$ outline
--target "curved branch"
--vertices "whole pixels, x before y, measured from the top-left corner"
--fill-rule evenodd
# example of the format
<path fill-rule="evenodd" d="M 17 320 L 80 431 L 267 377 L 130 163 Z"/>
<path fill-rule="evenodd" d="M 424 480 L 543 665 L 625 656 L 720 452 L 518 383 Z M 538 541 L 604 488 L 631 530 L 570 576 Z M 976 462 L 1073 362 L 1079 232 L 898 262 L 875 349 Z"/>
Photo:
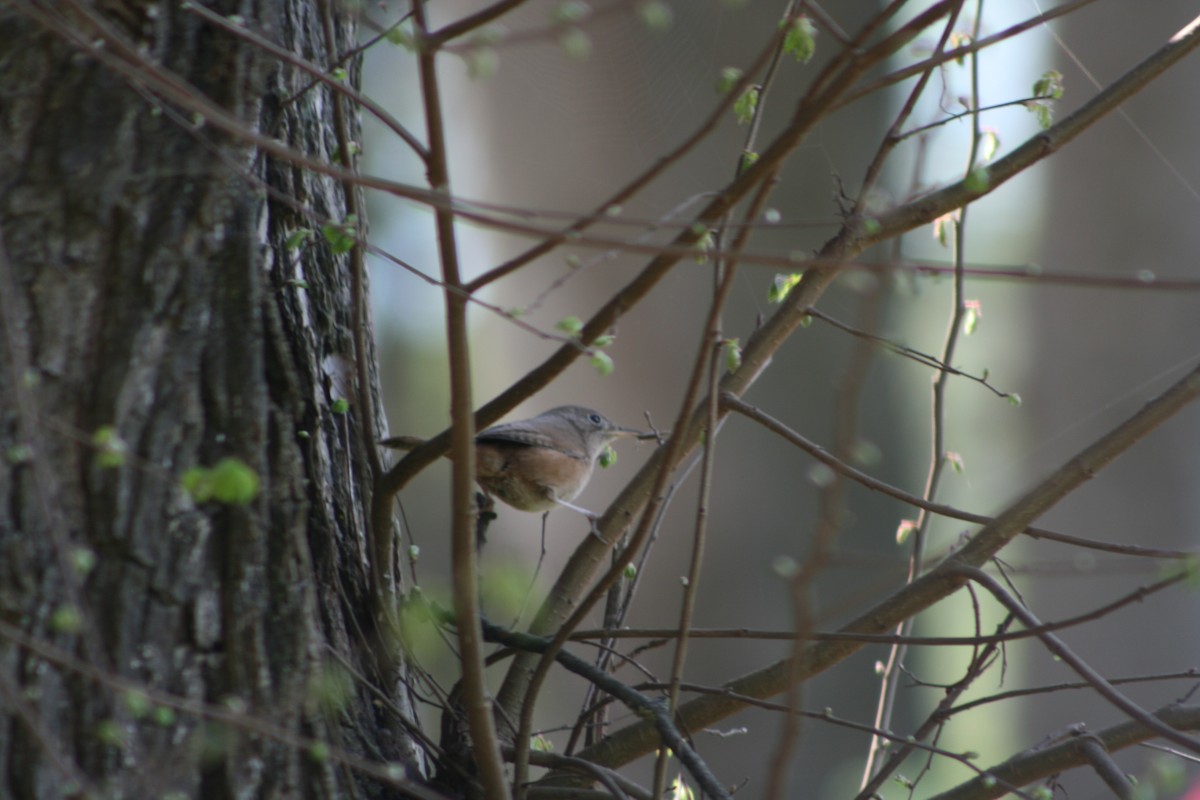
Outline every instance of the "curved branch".
<path fill-rule="evenodd" d="M 1007 791 L 1006 785 L 1023 786 L 1069 769 L 1090 763 L 1085 744 L 1086 740 L 1098 741 L 1109 753 L 1126 748 L 1154 738 L 1157 734 L 1139 722 L 1129 721 L 1105 729 L 1089 736 L 1074 736 L 1066 741 L 1041 749 L 1027 750 L 986 771 L 985 775 L 979 776 L 935 797 L 930 800 L 986 800 L 1003 796 Z M 1153 717 L 1161 723 L 1177 730 L 1200 730 L 1200 706 L 1183 706 L 1171 705 L 1153 712 Z"/>

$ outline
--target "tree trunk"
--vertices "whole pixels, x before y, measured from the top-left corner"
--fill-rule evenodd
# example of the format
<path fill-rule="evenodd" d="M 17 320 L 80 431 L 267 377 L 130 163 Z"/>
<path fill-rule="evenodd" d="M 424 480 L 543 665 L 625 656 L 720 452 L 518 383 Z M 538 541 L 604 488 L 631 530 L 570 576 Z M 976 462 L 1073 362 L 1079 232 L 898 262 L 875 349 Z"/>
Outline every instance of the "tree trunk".
<path fill-rule="evenodd" d="M 403 723 L 412 718 L 401 670 L 379 656 L 371 601 L 370 466 L 355 389 L 350 254 L 338 254 L 320 234 L 320 221 L 346 217 L 342 184 L 271 157 L 112 66 L 131 52 L 237 117 L 249 132 L 273 138 L 321 163 L 338 161 L 331 92 L 304 73 L 210 23 L 182 4 L 113 0 L 101 3 L 14 3 L 0 11 L 0 483 L 0 797 L 51 798 L 92 790 L 123 797 L 407 797 L 400 784 L 420 777 L 421 760 Z M 319 1 L 289 0 L 278 3 L 213 3 L 220 14 L 240 14 L 247 29 L 328 69 L 354 45 L 353 26 Z M 184 473 L 232 457 L 250 465 L 262 489 L 244 505 L 207 499 L 182 487 Z M 390 782 L 348 764 L 353 758 L 404 765 Z M 299 248 L 288 237 L 306 228 L 318 233 Z"/>

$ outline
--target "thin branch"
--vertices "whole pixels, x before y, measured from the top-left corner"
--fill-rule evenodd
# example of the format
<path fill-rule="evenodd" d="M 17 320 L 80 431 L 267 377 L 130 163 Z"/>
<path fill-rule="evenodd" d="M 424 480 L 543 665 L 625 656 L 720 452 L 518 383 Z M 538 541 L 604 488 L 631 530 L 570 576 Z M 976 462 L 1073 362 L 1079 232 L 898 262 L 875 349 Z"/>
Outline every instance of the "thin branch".
<path fill-rule="evenodd" d="M 894 498 L 914 507 L 948 518 L 984 525 L 994 522 L 994 517 L 970 512 L 948 505 L 929 501 L 879 480 L 835 457 L 822 447 L 808 439 L 765 412 L 730 393 L 726 392 L 721 395 L 722 407 L 740 414 L 772 431 L 840 474 L 845 475 L 866 488 Z M 1200 551 L 1192 550 L 1175 550 L 1102 542 L 1052 531 L 1047 529 L 1030 526 L 1021 532 L 1032 537 L 1100 551 L 1146 558 L 1184 560 L 1196 558 Z"/>
<path fill-rule="evenodd" d="M 444 292 L 450 375 L 452 481 L 451 486 L 451 543 L 453 594 L 457 618 L 463 695 L 474 760 L 486 796 L 494 800 L 511 797 L 503 766 L 492 703 L 485 680 L 480 611 L 474 505 L 475 456 L 472 387 L 467 320 L 467 302 L 462 294 L 452 291 Z M 446 142 L 435 49 L 423 46 L 418 53 L 419 75 L 429 143 L 428 175 L 432 190 L 449 194 L 450 188 Z M 445 283 L 452 288 L 462 288 L 453 215 L 443 208 L 435 212 L 439 256 Z M 422 40 L 428 35 L 424 0 L 416 0 L 413 5 L 414 23 Z M 391 552 L 390 536 L 386 550 L 377 543 L 375 554 L 386 558 Z M 390 494 L 378 484 L 375 490 L 390 501 Z"/>
<path fill-rule="evenodd" d="M 937 496 L 947 463 L 945 441 L 947 393 L 951 375 L 943 368 L 936 373 L 931 389 L 929 466 L 922 496 L 925 501 L 933 502 Z M 948 366 L 953 360 L 966 311 L 964 291 L 965 229 L 969 205 L 965 205 L 959 209 L 954 228 L 954 266 L 950 313 L 941 356 L 936 361 Z M 901 668 L 906 652 L 904 643 L 891 646 L 882 671 L 875 725 L 880 728 L 890 728 L 898 693 Z M 909 584 L 917 578 L 924 566 L 929 529 L 934 516 L 921 508 L 911 538 L 910 564 L 907 579 Z M 876 736 L 872 738 L 865 761 L 863 780 L 864 787 L 872 783 L 874 769 L 883 744 Z M 979 145 L 978 116 L 972 116 L 973 127 L 965 173 L 970 174 L 974 168 Z M 973 52 L 971 62 L 972 106 L 978 105 L 978 56 Z M 977 40 L 982 19 L 981 1 L 976 10 L 972 41 Z M 901 635 L 910 635 L 915 619 L 910 617 L 900 623 L 898 631 Z M 961 2 L 956 10 L 956 17 L 963 7 Z"/>
<path fill-rule="evenodd" d="M 1134 788 L 1133 784 L 1112 758 L 1104 746 L 1102 741 L 1095 736 L 1085 735 L 1080 738 L 1081 750 L 1095 771 L 1119 800 L 1131 800 L 1134 796 Z"/>
<path fill-rule="evenodd" d="M 527 0 L 501 0 L 471 15 L 449 24 L 434 32 L 422 32 L 419 44 L 422 50 L 435 51 L 451 40 L 457 38 L 481 27 L 522 5 Z"/>
<path fill-rule="evenodd" d="M 938 370 L 939 374 L 963 378 L 979 384 L 1001 399 L 1011 399 L 1015 395 L 1000 390 L 991 384 L 986 377 L 974 375 L 954 367 L 937 357 L 868 332 L 857 329 L 815 308 L 809 308 L 809 315 L 857 338 L 915 362 Z"/>

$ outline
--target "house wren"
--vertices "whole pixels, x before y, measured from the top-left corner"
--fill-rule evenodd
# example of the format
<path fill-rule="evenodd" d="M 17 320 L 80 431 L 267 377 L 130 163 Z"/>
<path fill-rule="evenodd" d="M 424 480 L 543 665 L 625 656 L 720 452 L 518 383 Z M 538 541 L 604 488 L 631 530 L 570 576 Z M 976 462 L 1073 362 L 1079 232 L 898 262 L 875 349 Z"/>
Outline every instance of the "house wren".
<path fill-rule="evenodd" d="M 651 438 L 654 434 L 618 426 L 594 410 L 577 406 L 560 406 L 529 419 L 499 424 L 476 434 L 476 479 L 485 492 L 520 510 L 532 512 L 546 512 L 557 506 L 570 508 L 591 517 L 591 513 L 570 503 L 585 487 L 602 452 L 615 438 L 628 437 Z M 385 446 L 409 450 L 421 442 L 408 437 L 396 437 L 382 441 Z"/>

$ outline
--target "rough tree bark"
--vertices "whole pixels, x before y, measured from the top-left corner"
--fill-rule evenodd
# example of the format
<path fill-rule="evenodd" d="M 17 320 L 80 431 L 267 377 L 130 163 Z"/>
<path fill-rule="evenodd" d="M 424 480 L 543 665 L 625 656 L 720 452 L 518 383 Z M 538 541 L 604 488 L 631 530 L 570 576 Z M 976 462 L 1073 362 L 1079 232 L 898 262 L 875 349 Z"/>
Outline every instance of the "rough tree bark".
<path fill-rule="evenodd" d="M 337 221 L 346 215 L 342 186 L 293 164 L 277 161 L 119 75 L 90 47 L 115 35 L 259 132 L 322 161 L 337 161 L 330 92 L 307 76 L 203 21 L 181 4 L 115 1 L 97 4 L 17 2 L 0 10 L 0 460 L 0 795 L 24 798 L 69 797 L 75 787 L 128 797 L 387 797 L 404 793 L 293 740 L 295 734 L 376 762 L 399 762 L 415 778 L 419 760 L 401 716 L 412 718 L 399 668 L 380 675 L 370 601 L 370 550 L 365 515 L 372 485 L 357 408 L 339 415 L 333 403 L 354 398 L 350 263 L 318 235 L 303 247 L 287 247 L 289 234 L 317 225 L 302 210 Z M 207 4 L 320 65 L 333 63 L 323 28 L 331 13 L 338 52 L 353 46 L 352 24 L 315 0 Z M 180 486 L 184 470 L 238 457 L 261 477 L 261 493 L 245 506 L 198 501 Z M 162 710 L 158 692 L 242 713 L 246 723 Z M 119 466 L 103 467 L 93 435 L 108 425 L 128 450 Z M 111 681 L 113 676 L 146 689 L 149 701 Z"/>

